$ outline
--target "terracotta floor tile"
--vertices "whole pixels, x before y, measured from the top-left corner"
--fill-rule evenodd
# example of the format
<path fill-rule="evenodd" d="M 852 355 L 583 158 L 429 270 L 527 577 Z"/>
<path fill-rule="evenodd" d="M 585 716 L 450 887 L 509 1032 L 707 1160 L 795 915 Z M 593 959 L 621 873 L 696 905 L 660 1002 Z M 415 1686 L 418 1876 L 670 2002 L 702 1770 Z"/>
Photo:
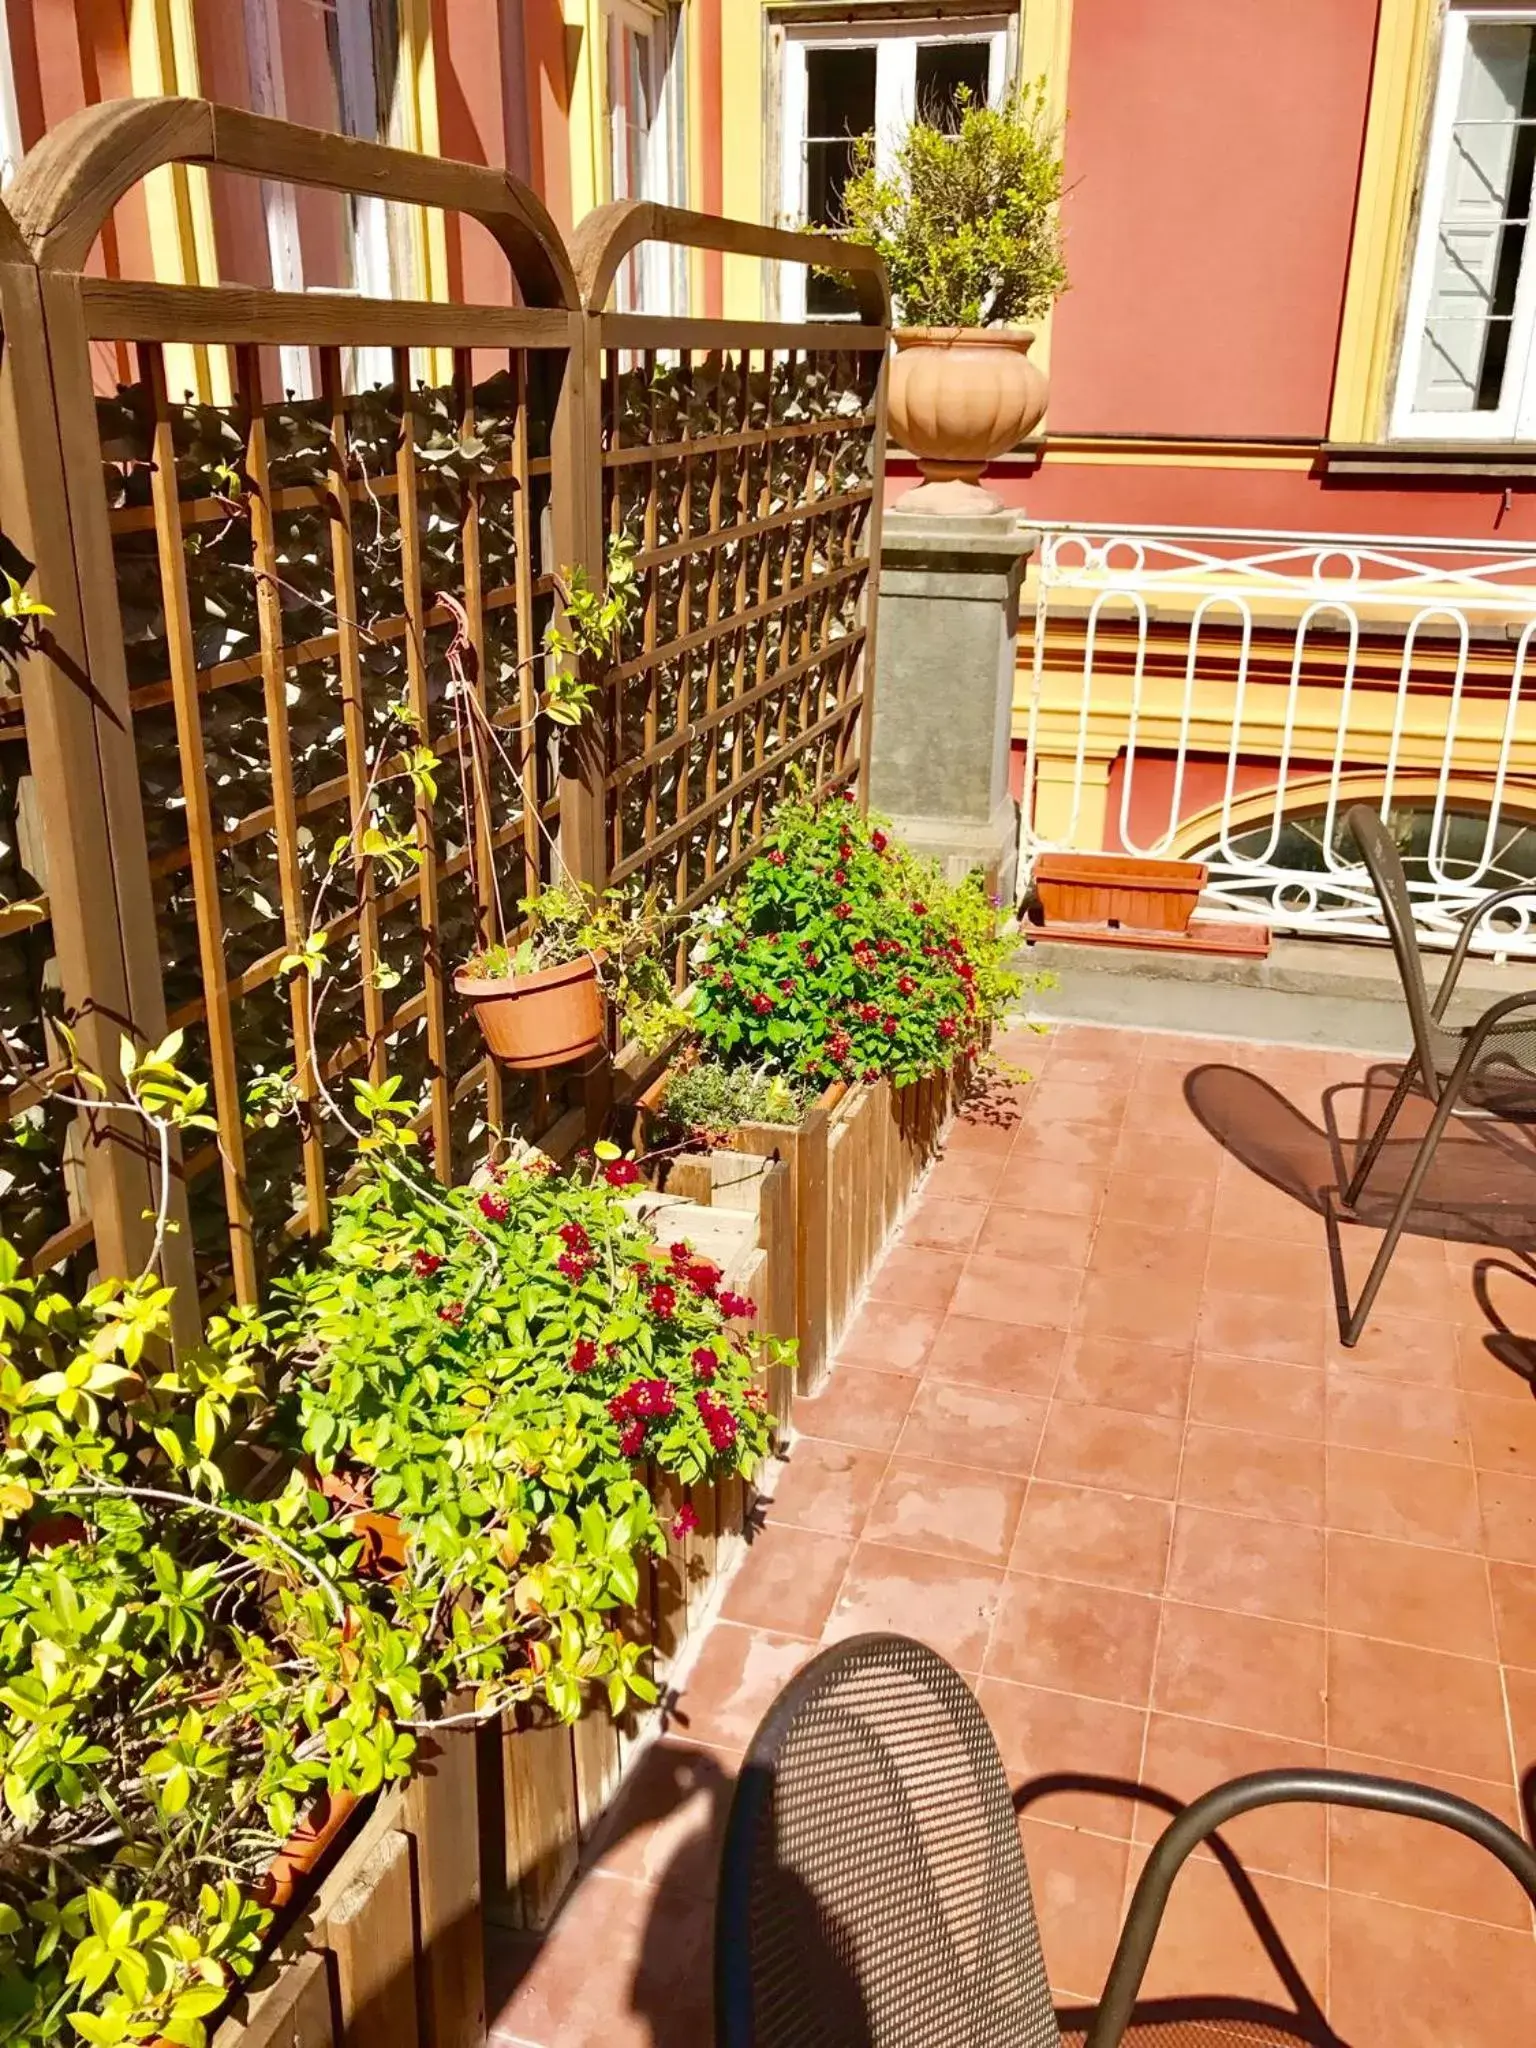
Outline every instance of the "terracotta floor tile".
<path fill-rule="evenodd" d="M 1504 1677 L 1516 1773 L 1523 1784 L 1531 1771 L 1536 1768 L 1536 1673 L 1506 1667 Z"/>
<path fill-rule="evenodd" d="M 1215 1202 L 1215 1184 L 1207 1174 L 1185 1177 L 1169 1174 L 1148 1176 L 1111 1171 L 1106 1183 L 1102 1213 L 1105 1219 L 1138 1222 L 1155 1215 L 1168 1230 L 1202 1235 L 1210 1226 Z"/>
<path fill-rule="evenodd" d="M 1448 1266 L 1440 1241 L 1406 1236 L 1396 1249 L 1376 1301 L 1380 1312 L 1391 1316 L 1453 1323 L 1476 1306 L 1466 1276 Z M 1371 1268 L 1383 1235 L 1378 1230 L 1341 1222 L 1339 1240 L 1352 1302 L 1357 1298 Z"/>
<path fill-rule="evenodd" d="M 889 1451 L 895 1444 L 921 1382 L 911 1375 L 882 1372 L 844 1362 L 833 1372 L 819 1396 L 795 1401 L 793 1420 L 796 1429 L 802 1436 L 819 1438 L 874 1451 Z"/>
<path fill-rule="evenodd" d="M 649 1747 L 625 1782 L 603 1825 L 598 1862 L 603 1872 L 683 1891 L 710 1901 L 715 1897 L 722 1843 L 735 1782 L 735 1770 L 718 1752 L 668 1735 Z"/>
<path fill-rule="evenodd" d="M 901 1238 L 903 1243 L 962 1254 L 971 1251 L 987 1212 L 984 1205 L 976 1202 L 935 1197 L 920 1201 L 902 1225 Z"/>
<path fill-rule="evenodd" d="M 1336 1629 L 1472 1657 L 1493 1658 L 1496 1651 L 1487 1567 L 1481 1557 L 1332 1530 L 1328 1538 L 1328 1625 Z"/>
<path fill-rule="evenodd" d="M 753 1535 L 742 1563 L 727 1592 L 722 1611 L 726 1618 L 750 1626 L 765 1627 L 814 1639 L 820 1636 L 852 1555 L 852 1540 L 771 1522 Z"/>
<path fill-rule="evenodd" d="M 1358 1449 L 1375 1450 L 1463 1465 L 1472 1456 L 1466 1397 L 1457 1388 L 1434 1385 L 1406 1384 L 1345 1372 L 1329 1374 L 1326 1433 L 1328 1442 Z"/>
<path fill-rule="evenodd" d="M 1050 1395 L 1056 1383 L 1067 1338 L 1066 1332 L 1015 1323 L 949 1314 L 933 1343 L 923 1368 L 925 1378 L 960 1383 L 1018 1395 Z"/>
<path fill-rule="evenodd" d="M 1056 1388 L 1057 1399 L 1178 1418 L 1185 1414 L 1193 1368 L 1191 1351 L 1086 1333 L 1069 1338 Z"/>
<path fill-rule="evenodd" d="M 1193 1344 L 1200 1313 L 1199 1286 L 1186 1279 L 1131 1279 L 1106 1271 L 1093 1271 L 1086 1276 L 1075 1324 L 1084 1333 L 1120 1339 L 1158 1343 L 1168 1347 L 1187 1348 Z"/>
<path fill-rule="evenodd" d="M 1003 1582 L 1001 1569 L 865 1542 L 857 1546 L 823 1637 L 829 1643 L 868 1631 L 893 1631 L 919 1639 L 964 1672 L 979 1672 Z"/>
<path fill-rule="evenodd" d="M 1010 1158 L 1010 1166 L 1024 1161 L 1059 1163 L 1068 1167 L 1091 1170 L 1101 1179 L 1115 1154 L 1118 1135 L 1116 1126 L 1063 1120 L 1037 1123 L 1026 1121 L 1015 1137 Z"/>
<path fill-rule="evenodd" d="M 1325 1632 L 1267 1618 L 1168 1603 L 1164 1607 L 1153 1689 L 1153 1705 L 1156 1710 L 1316 1743 L 1324 1739 Z"/>
<path fill-rule="evenodd" d="M 1250 1906 L 1225 1869 L 1212 1860 L 1191 1859 L 1175 1882 L 1142 1985 L 1143 2000 L 1239 1998 L 1293 2010 L 1288 1989 L 1250 1916 Z M 1326 1986 L 1328 1896 L 1323 1887 L 1258 1873 L 1249 1875 L 1249 1886 L 1290 1963 L 1320 2005 Z M 1148 1852 L 1139 1849 L 1132 1852 L 1131 1873 L 1135 1877 Z"/>
<path fill-rule="evenodd" d="M 1324 1622 L 1325 1532 L 1300 1520 L 1267 1521 L 1181 1504 L 1176 1511 L 1167 1583 L 1168 1597 L 1187 1603 L 1321 1626 Z"/>
<path fill-rule="evenodd" d="M 1124 1118 L 1127 1102 L 1132 1092 L 1130 1080 L 1094 1082 L 1089 1083 L 1073 1081 L 1052 1068 L 1027 1091 L 1026 1117 L 1033 1123 L 1060 1122 L 1118 1127 Z"/>
<path fill-rule="evenodd" d="M 1324 1247 L 1326 1243 L 1324 1217 L 1317 1205 L 1274 1185 L 1249 1171 L 1220 1177 L 1215 1190 L 1212 1217 L 1212 1229 L 1225 1235 L 1260 1236 L 1270 1241 Z"/>
<path fill-rule="evenodd" d="M 1005 1584 L 985 1663 L 986 1675 L 1140 1707 L 1147 1701 L 1157 1629 L 1158 1602 L 1121 1590 L 1012 1573 Z"/>
<path fill-rule="evenodd" d="M 1494 1560 L 1489 1566 L 1499 1654 L 1505 1663 L 1536 1671 L 1536 1568 Z"/>
<path fill-rule="evenodd" d="M 897 1448 L 902 1455 L 978 1467 L 986 1470 L 1027 1477 L 1034 1463 L 1047 1409 L 1046 1400 L 927 1377 L 919 1383 L 917 1394 L 906 1417 Z"/>
<path fill-rule="evenodd" d="M 913 1309 L 942 1311 L 949 1306 L 967 1262 L 962 1254 L 938 1251 L 915 1245 L 895 1247 L 886 1254 L 871 1279 L 871 1299 Z"/>
<path fill-rule="evenodd" d="M 1168 1419 L 1073 1402 L 1055 1401 L 1051 1405 L 1035 1466 L 1036 1477 L 1171 1499 L 1175 1494 L 1183 1430 L 1180 1424 Z"/>
<path fill-rule="evenodd" d="M 833 1535 L 854 1536 L 860 1534 L 888 1463 L 884 1454 L 806 1438 L 792 1445 L 785 1471 L 776 1479 L 767 1519 Z"/>
<path fill-rule="evenodd" d="M 1056 1483 L 1035 1478 L 1029 1487 L 1009 1562 L 1012 1570 L 1155 1594 L 1163 1591 L 1172 1525 L 1172 1508 L 1168 1503 L 1140 1495 Z"/>
<path fill-rule="evenodd" d="M 1031 1213 L 1096 1215 L 1101 1205 L 1104 1181 L 1102 1172 L 1088 1165 L 1071 1166 L 1054 1159 L 1030 1158 L 1016 1153 L 1008 1160 L 1006 1170 L 998 1174 L 987 1196 L 1001 1206 L 1022 1209 Z"/>
<path fill-rule="evenodd" d="M 1501 1337 L 1479 1321 L 1475 1327 L 1463 1327 L 1458 1331 L 1457 1382 L 1465 1391 L 1528 1403 L 1533 1397 L 1533 1374 L 1536 1370 L 1536 1344 L 1528 1349 Z"/>
<path fill-rule="evenodd" d="M 1324 1246 L 1273 1240 L 1257 1236 L 1211 1236 L 1205 1280 L 1212 1292 L 1269 1296 L 1294 1293 L 1315 1298 L 1327 1287 L 1327 1255 Z"/>
<path fill-rule="evenodd" d="M 888 1302 L 874 1300 L 867 1302 L 839 1341 L 838 1355 L 841 1360 L 899 1372 L 918 1372 L 943 1325 L 943 1312 L 936 1310 L 916 1310 Z"/>
<path fill-rule="evenodd" d="M 1337 1889 L 1518 1928 L 1530 1928 L 1531 1911 L 1517 1882 L 1486 1850 L 1448 1829 L 1408 1817 L 1370 1812 L 1364 1808 L 1329 1808 L 1330 1881 Z M 1469 1801 L 1524 1833 L 1518 1800 L 1511 1784 L 1458 1777 L 1416 1763 L 1413 1778 Z M 1343 1750 L 1329 1750 L 1329 1768 L 1382 1775 L 1381 1761 Z"/>
<path fill-rule="evenodd" d="M 924 1184 L 924 1196 L 930 1199 L 990 1201 L 1004 1178 L 1007 1162 L 1003 1155 L 982 1155 L 946 1150 L 931 1168 Z"/>
<path fill-rule="evenodd" d="M 1216 1141 L 1193 1124 L 1182 1132 L 1152 1132 L 1123 1128 L 1113 1156 L 1113 1172 L 1149 1180 L 1165 1176 L 1189 1180 L 1205 1179 L 1214 1183 L 1222 1155 Z"/>
<path fill-rule="evenodd" d="M 1319 1366 L 1322 1361 L 1328 1311 L 1320 1291 L 1310 1289 L 1289 1298 L 1205 1290 L 1198 1322 L 1197 1348 L 1201 1351 L 1295 1366 Z"/>
<path fill-rule="evenodd" d="M 1083 1275 L 1073 1267 L 1034 1267 L 1020 1260 L 971 1256 L 953 1294 L 951 1306 L 956 1314 L 1064 1330 L 1071 1326 Z"/>
<path fill-rule="evenodd" d="M 1140 1708 L 984 1677 L 977 1691 L 998 1745 L 1022 1815 L 1130 1840 L 1134 1807 L 1131 1791 L 1139 1774 L 1147 1715 Z"/>
<path fill-rule="evenodd" d="M 681 1695 L 668 1716 L 668 1727 L 678 1738 L 738 1751 L 744 1750 L 779 1691 L 816 1650 L 816 1645 L 800 1637 L 719 1621 L 711 1627 Z"/>
<path fill-rule="evenodd" d="M 1489 1663 L 1335 1632 L 1329 1636 L 1328 1737 L 1331 1746 L 1363 1752 L 1404 1765 L 1452 1766 L 1465 1775 L 1496 1780 L 1508 1765 L 1508 1741 L 1504 1705 L 1497 1667 Z"/>
<path fill-rule="evenodd" d="M 1037 1213 L 991 1205 L 974 1248 L 983 1257 L 1026 1261 L 1042 1266 L 1056 1265 L 1081 1268 L 1086 1265 L 1096 1226 L 1092 1215 Z"/>
<path fill-rule="evenodd" d="M 1536 1566 L 1536 1478 L 1513 1474 L 1482 1472 L 1478 1482 L 1486 1550 L 1489 1557 Z"/>
<path fill-rule="evenodd" d="M 1358 1533 L 1471 1551 L 1479 1547 L 1478 1487 L 1471 1469 L 1332 1445 L 1327 1450 L 1327 1517 L 1329 1526 Z"/>
<path fill-rule="evenodd" d="M 1267 1436 L 1191 1422 L 1187 1429 L 1178 1498 L 1191 1504 L 1282 1521 L 1318 1525 L 1323 1523 L 1325 1452 L 1321 1445 L 1287 1436 Z"/>
<path fill-rule="evenodd" d="M 1005 1157 L 1011 1148 L 1016 1134 L 1014 1126 L 1003 1127 L 975 1116 L 967 1116 L 963 1112 L 954 1119 L 945 1137 L 946 1151 L 953 1155 L 992 1157 Z"/>
<path fill-rule="evenodd" d="M 1094 1242 L 1091 1263 L 1093 1273 L 1134 1288 L 1148 1281 L 1163 1285 L 1181 1283 L 1197 1295 L 1203 1281 L 1207 1242 L 1204 1234 L 1162 1226 L 1150 1209 L 1136 1222 L 1102 1219 Z"/>
<path fill-rule="evenodd" d="M 1189 1414 L 1193 1421 L 1272 1435 L 1320 1441 L 1324 1434 L 1327 1375 L 1321 1370 L 1197 1352 L 1192 1376 Z"/>
<path fill-rule="evenodd" d="M 1058 2002 L 1097 2003 L 1121 1932 L 1121 1903 L 1131 1848 L 1127 1842 L 1025 1817 L 1020 1828 L 1049 1982 Z"/>
<path fill-rule="evenodd" d="M 1128 1094 L 1122 1123 L 1127 1131 L 1182 1136 L 1200 1128 L 1180 1085 L 1186 1077 L 1175 1074 L 1166 1079 L 1145 1067 Z"/>
<path fill-rule="evenodd" d="M 1331 2025 L 1350 2043 L 1389 2043 L 1395 2048 L 1482 2048 L 1507 2036 L 1513 2014 L 1536 2012 L 1536 1947 L 1529 1935 L 1383 1901 L 1336 1893 L 1331 1900 Z"/>
<path fill-rule="evenodd" d="M 1112 1051 L 1089 1053 L 1057 1052 L 1053 1050 L 1047 1067 L 1051 1079 L 1082 1086 L 1118 1088 L 1127 1093 L 1137 1071 L 1140 1059 Z"/>
<path fill-rule="evenodd" d="M 1355 1348 L 1343 1347 L 1334 1318 L 1330 1313 L 1325 1348 L 1326 1363 L 1337 1369 L 1381 1377 L 1450 1387 L 1458 1381 L 1459 1331 L 1454 1323 L 1397 1315 L 1381 1309 L 1372 1314 Z"/>
<path fill-rule="evenodd" d="M 1498 1396 L 1470 1394 L 1464 1397 L 1470 1421 L 1473 1458 L 1479 1469 L 1536 1476 L 1536 1398 L 1519 1404 Z"/>
<path fill-rule="evenodd" d="M 1003 1564 L 1009 1555 L 1025 1493 L 1025 1479 L 898 1455 L 892 1459 L 870 1511 L 864 1533 L 870 1541 L 912 1549 L 943 1557 Z"/>
<path fill-rule="evenodd" d="M 1322 1746 L 1152 1712 L 1141 1779 L 1146 1793 L 1137 1808 L 1134 1840 L 1151 1845 L 1172 1819 L 1174 1810 L 1235 1777 L 1263 1770 L 1320 1768 L 1326 1756 Z M 1300 1806 L 1263 1808 L 1227 1824 L 1220 1837 L 1248 1869 L 1320 1884 L 1326 1880 L 1326 1822 L 1323 1808 Z"/>

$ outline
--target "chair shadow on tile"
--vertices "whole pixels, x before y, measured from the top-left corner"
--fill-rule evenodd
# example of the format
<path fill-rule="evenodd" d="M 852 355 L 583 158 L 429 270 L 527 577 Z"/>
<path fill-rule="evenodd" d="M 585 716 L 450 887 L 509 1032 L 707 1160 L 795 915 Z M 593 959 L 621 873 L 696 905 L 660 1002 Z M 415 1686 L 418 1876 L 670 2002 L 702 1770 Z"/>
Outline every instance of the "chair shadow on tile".
<path fill-rule="evenodd" d="M 1242 1862 L 1218 1832 L 1201 1845 L 1215 1857 L 1292 2008 L 1238 1995 L 1195 1994 L 1138 1999 L 1124 2040 L 1129 2048 L 1226 2048 L 1350 2048 L 1331 2026 Z M 1023 1817 L 1037 1803 L 1066 1793 L 1132 1801 L 1174 1820 L 1187 1803 L 1152 1786 L 1115 1776 L 1076 1771 L 1042 1774 L 1015 1789 L 1014 1808 Z M 1065 2041 L 1081 2040 L 1092 2024 L 1094 2006 L 1059 2006 L 1057 2020 Z M 1169 1901 L 1170 1910 L 1177 1901 L 1180 1877 L 1175 1878 Z"/>
<path fill-rule="evenodd" d="M 1532 1322 L 1536 1324 L 1536 1271 L 1529 1255 L 1524 1264 L 1514 1264 L 1508 1258 L 1492 1257 L 1479 1260 L 1473 1268 L 1473 1292 L 1478 1306 L 1490 1325 L 1481 1338 L 1486 1351 L 1512 1374 L 1525 1381 L 1536 1396 L 1536 1335 L 1525 1334 L 1510 1325 L 1505 1305 L 1494 1302 L 1494 1276 L 1503 1274 L 1532 1291 L 1529 1300 Z"/>

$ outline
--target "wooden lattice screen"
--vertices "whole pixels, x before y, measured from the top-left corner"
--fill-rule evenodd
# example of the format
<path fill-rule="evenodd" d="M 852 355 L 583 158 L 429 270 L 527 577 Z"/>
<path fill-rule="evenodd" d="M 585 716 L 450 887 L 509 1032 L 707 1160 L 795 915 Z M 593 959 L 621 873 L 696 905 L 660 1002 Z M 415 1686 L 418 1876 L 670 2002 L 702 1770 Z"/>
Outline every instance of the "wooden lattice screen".
<path fill-rule="evenodd" d="M 884 285 L 862 252 L 866 321 L 828 331 L 604 316 L 610 270 L 644 234 L 754 236 L 768 255 L 807 254 L 803 239 L 629 208 L 594 217 L 585 294 L 537 199 L 501 174 L 314 133 L 194 101 L 97 107 L 57 130 L 23 167 L 0 238 L 2 522 L 56 610 L 47 657 L 22 663 L 19 697 L 0 694 L 0 887 L 48 910 L 0 917 L 0 1018 L 14 1071 L 46 1063 L 45 981 L 97 1070 L 115 1073 L 118 1036 L 185 1032 L 182 1064 L 209 1080 L 220 1134 L 183 1160 L 169 1266 L 189 1299 L 252 1301 L 295 1235 L 320 1232 L 350 1149 L 342 1125 L 351 1081 L 401 1076 L 445 1180 L 479 1156 L 487 1126 L 544 1129 L 560 1103 L 497 1070 L 449 986 L 454 965 L 560 866 L 589 881 L 656 879 L 679 910 L 691 909 L 751 853 L 792 762 L 823 788 L 858 773 L 868 571 L 877 526 Z M 511 309 L 123 283 L 83 275 L 84 260 L 113 203 L 149 167 L 180 160 L 463 210 L 501 242 L 522 304 Z M 130 1268 L 145 1242 L 149 1173 L 141 1130 L 82 1119 L 17 1081 L 6 1153 L 31 1256 Z M 600 571 L 608 531 L 636 539 L 644 597 L 600 717 L 565 739 L 539 711 L 535 666 L 562 564 Z M 231 403 L 197 403 L 174 387 L 188 347 L 223 353 Z M 90 350 L 126 346 L 138 374 L 108 400 L 92 393 Z M 315 398 L 280 390 L 278 350 L 307 352 Z M 291 970 L 323 939 L 324 975 Z M 357 372 L 389 350 L 387 383 Z"/>

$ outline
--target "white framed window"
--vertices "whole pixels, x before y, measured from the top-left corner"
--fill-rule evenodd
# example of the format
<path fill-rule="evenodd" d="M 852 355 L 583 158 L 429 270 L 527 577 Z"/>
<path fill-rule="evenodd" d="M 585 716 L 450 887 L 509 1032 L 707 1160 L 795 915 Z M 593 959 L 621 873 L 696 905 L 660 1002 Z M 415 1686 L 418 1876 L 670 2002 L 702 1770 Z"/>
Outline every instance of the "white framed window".
<path fill-rule="evenodd" d="M 1006 89 L 1010 66 L 1011 18 L 979 15 L 975 19 L 802 27 L 785 32 L 780 107 L 782 137 L 780 219 L 785 226 L 837 226 L 857 141 L 873 135 L 877 163 L 888 161 L 902 130 L 918 112 L 945 125 L 956 118 L 962 89 L 977 101 L 997 104 Z M 781 316 L 789 319 L 849 313 L 854 305 L 850 292 L 835 279 L 810 276 L 797 266 L 783 266 L 779 283 Z"/>
<path fill-rule="evenodd" d="M 686 44 L 680 9 L 665 7 L 653 11 L 632 1 L 610 13 L 608 21 L 608 96 L 612 198 L 637 198 L 680 207 L 688 205 L 685 54 Z M 619 311 L 680 315 L 687 311 L 687 250 L 647 241 L 624 262 L 614 286 Z"/>
<path fill-rule="evenodd" d="M 15 87 L 8 15 L 0 6 L 0 189 L 8 186 L 15 177 L 24 153 Z"/>
<path fill-rule="evenodd" d="M 1453 4 L 1447 12 L 1390 430 L 1393 438 L 1508 441 L 1536 438 L 1536 239 L 1530 235 L 1536 144 L 1536 5 Z"/>

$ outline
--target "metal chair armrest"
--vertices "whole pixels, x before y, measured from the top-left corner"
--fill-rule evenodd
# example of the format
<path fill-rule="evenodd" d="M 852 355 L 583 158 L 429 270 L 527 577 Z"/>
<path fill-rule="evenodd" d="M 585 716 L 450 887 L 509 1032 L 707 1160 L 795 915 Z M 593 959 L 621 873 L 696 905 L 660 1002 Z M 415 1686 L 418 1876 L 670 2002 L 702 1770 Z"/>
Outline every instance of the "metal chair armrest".
<path fill-rule="evenodd" d="M 1431 1016 L 1436 1023 L 1441 1021 L 1467 955 L 1471 942 L 1484 918 L 1494 910 L 1507 903 L 1524 899 L 1536 898 L 1536 884 L 1526 884 L 1505 889 L 1486 896 L 1467 910 L 1432 1003 Z"/>
<path fill-rule="evenodd" d="M 1536 1006 L 1536 990 L 1527 990 L 1499 999 L 1480 1015 L 1469 1029 L 1456 1067 L 1447 1087 L 1457 1093 L 1476 1060 L 1486 1039 L 1511 1015 Z"/>
<path fill-rule="evenodd" d="M 1134 2008 L 1175 1877 L 1192 1850 L 1228 1822 L 1250 1809 L 1275 1804 L 1309 1802 L 1360 1807 L 1432 1821 L 1465 1835 L 1496 1856 L 1515 1877 L 1536 1907 L 1536 1853 L 1503 1822 L 1470 1802 L 1419 1784 L 1355 1773 L 1279 1770 L 1248 1775 L 1219 1786 L 1186 1807 L 1164 1831 L 1142 1871 L 1085 2048 L 1119 2048 Z"/>

